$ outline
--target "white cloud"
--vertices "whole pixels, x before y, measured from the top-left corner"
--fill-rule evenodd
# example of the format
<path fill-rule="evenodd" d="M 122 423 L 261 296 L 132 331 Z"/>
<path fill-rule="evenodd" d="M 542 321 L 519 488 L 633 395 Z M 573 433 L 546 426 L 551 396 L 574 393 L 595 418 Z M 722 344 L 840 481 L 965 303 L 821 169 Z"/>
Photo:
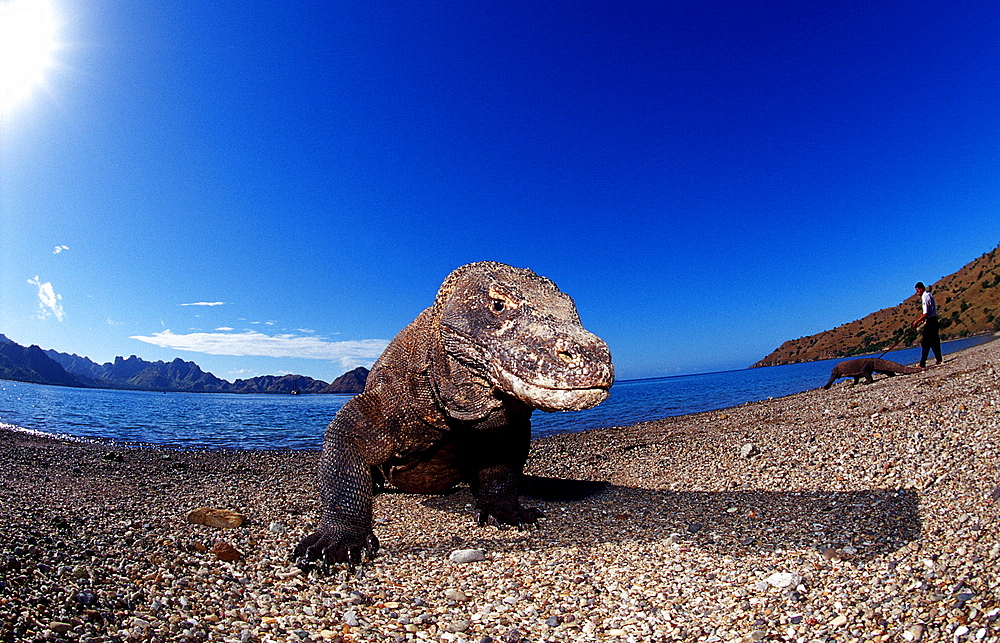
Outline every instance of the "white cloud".
<path fill-rule="evenodd" d="M 195 302 L 191 303 L 184 303 L 178 305 L 180 306 L 198 306 L 211 307 L 225 305 L 226 302 Z"/>
<path fill-rule="evenodd" d="M 235 330 L 231 327 L 220 327 L 215 329 L 216 331 L 227 332 Z"/>
<path fill-rule="evenodd" d="M 56 245 L 54 249 L 53 254 L 58 254 L 65 250 L 69 250 L 69 247 L 65 245 Z"/>
<path fill-rule="evenodd" d="M 37 275 L 34 279 L 27 280 L 28 283 L 38 288 L 39 309 L 38 318 L 44 319 L 50 316 L 55 316 L 57 320 L 61 322 L 64 316 L 64 311 L 61 302 L 62 298 L 60 294 L 55 293 L 51 282 L 41 282 Z"/>
<path fill-rule="evenodd" d="M 131 338 L 165 348 L 227 356 L 255 356 L 333 360 L 342 365 L 356 365 L 360 362 L 369 362 L 379 356 L 388 344 L 387 340 L 376 339 L 330 342 L 318 337 L 309 337 L 286 334 L 272 336 L 254 331 L 247 331 L 239 333 L 217 332 L 197 332 L 177 335 L 168 329 L 148 336 L 132 336 Z"/>

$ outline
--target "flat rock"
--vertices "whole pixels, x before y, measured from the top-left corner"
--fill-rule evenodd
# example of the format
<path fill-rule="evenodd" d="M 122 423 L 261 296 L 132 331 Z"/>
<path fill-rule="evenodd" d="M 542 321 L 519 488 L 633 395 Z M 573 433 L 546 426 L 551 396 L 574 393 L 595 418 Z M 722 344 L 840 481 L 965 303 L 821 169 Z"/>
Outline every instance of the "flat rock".
<path fill-rule="evenodd" d="M 449 556 L 449 561 L 456 563 L 467 563 L 485 560 L 485 551 L 478 549 L 464 549 L 453 551 Z"/>
<path fill-rule="evenodd" d="M 199 524 L 219 528 L 235 528 L 241 526 L 246 519 L 245 515 L 230 510 L 204 507 L 194 509 L 187 514 L 187 522 L 194 524 Z"/>

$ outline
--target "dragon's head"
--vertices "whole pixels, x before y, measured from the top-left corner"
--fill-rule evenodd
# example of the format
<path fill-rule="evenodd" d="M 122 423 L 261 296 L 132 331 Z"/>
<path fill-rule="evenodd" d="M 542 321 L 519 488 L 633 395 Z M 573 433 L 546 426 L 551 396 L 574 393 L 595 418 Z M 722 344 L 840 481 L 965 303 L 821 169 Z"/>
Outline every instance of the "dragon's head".
<path fill-rule="evenodd" d="M 492 262 L 479 262 L 460 267 L 451 273 L 440 288 L 435 302 L 439 315 L 442 342 L 446 352 L 488 385 L 533 407 L 546 411 L 580 410 L 595 406 L 606 399 L 614 378 L 610 352 L 605 342 L 582 327 L 574 302 L 551 281 L 528 270 Z"/>

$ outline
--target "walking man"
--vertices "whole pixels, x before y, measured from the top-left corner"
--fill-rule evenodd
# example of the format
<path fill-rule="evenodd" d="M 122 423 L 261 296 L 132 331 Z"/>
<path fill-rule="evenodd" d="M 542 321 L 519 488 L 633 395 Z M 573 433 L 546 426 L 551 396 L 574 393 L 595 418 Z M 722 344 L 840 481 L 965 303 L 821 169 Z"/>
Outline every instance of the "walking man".
<path fill-rule="evenodd" d="M 924 322 L 921 338 L 921 354 L 920 367 L 925 367 L 929 352 L 933 350 L 938 365 L 942 363 L 939 332 L 939 326 L 935 301 L 931 293 L 922 282 L 916 282 L 915 287 L 916 292 L 921 299 L 923 313 L 913 324 L 913 328 Z"/>

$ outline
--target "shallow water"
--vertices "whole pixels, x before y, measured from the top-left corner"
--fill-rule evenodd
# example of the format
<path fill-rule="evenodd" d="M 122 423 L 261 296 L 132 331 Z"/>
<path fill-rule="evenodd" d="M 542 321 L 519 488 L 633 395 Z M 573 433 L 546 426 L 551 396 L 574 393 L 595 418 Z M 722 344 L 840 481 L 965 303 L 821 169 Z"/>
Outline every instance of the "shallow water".
<path fill-rule="evenodd" d="M 0 422 L 34 430 L 79 438 L 195 448 L 265 449 L 320 449 L 324 428 L 350 395 L 248 395 L 193 393 L 165 393 L 73 388 L 0 381 Z M 822 386 L 838 359 L 780 366 L 642 380 L 616 382 L 607 401 L 592 410 L 563 413 L 534 413 L 533 432 L 536 437 L 608 426 L 624 426 L 644 421 L 729 407 L 770 397 L 779 397 Z M 945 355 L 992 339 L 992 335 L 952 341 L 943 345 Z M 890 352 L 885 358 L 904 364 L 919 360 L 919 348 Z"/>

